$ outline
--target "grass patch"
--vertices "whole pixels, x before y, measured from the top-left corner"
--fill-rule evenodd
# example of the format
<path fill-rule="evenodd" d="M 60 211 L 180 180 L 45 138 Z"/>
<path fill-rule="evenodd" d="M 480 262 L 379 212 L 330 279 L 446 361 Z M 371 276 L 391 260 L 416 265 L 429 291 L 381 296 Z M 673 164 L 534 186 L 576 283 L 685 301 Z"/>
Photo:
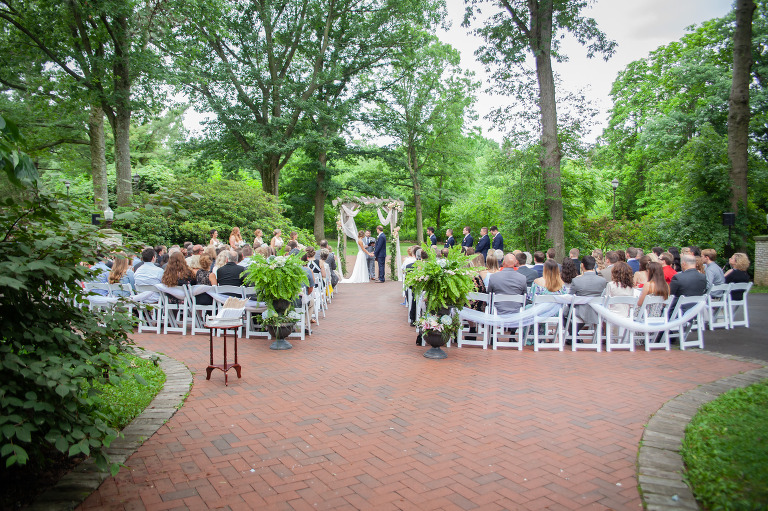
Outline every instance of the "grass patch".
<path fill-rule="evenodd" d="M 759 293 L 763 294 L 768 293 L 768 286 L 758 286 L 752 285 L 754 286 L 750 289 L 750 293 Z"/>
<path fill-rule="evenodd" d="M 98 384 L 94 387 L 103 393 L 103 406 L 99 410 L 109 418 L 107 422 L 110 426 L 119 430 L 127 425 L 146 408 L 163 386 L 166 379 L 165 373 L 151 361 L 132 355 L 127 355 L 122 365 L 125 375 L 129 377 L 118 385 L 104 384 Z"/>
<path fill-rule="evenodd" d="M 768 499 L 768 379 L 757 384 L 741 389 L 734 389 L 702 407 L 687 427 L 681 453 L 687 468 L 685 475 L 697 499 L 706 509 L 741 510 L 763 509 Z"/>

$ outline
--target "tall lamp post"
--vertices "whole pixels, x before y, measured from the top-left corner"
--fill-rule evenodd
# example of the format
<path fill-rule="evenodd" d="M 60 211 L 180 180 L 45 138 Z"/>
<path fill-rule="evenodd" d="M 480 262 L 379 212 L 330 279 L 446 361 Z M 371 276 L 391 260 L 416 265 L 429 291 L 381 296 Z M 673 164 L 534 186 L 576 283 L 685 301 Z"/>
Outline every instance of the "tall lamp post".
<path fill-rule="evenodd" d="M 616 216 L 615 212 L 616 200 L 616 191 L 619 185 L 619 183 L 618 179 L 614 178 L 611 182 L 612 187 L 613 191 L 613 204 L 612 213 L 613 219 L 615 222 Z"/>
<path fill-rule="evenodd" d="M 66 188 L 67 194 L 68 199 L 69 197 L 69 192 L 70 186 L 71 184 L 69 180 L 68 180 L 63 181 L 63 182 Z"/>

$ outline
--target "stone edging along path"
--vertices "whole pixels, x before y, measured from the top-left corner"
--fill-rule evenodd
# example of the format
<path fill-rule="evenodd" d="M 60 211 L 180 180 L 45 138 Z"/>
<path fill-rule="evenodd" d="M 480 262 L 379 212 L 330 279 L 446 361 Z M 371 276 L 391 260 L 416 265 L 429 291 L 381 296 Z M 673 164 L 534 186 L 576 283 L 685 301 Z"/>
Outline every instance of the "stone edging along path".
<path fill-rule="evenodd" d="M 745 387 L 756 383 L 768 377 L 768 369 L 765 365 L 765 361 L 710 352 L 704 352 L 711 355 L 763 365 L 761 368 L 724 378 L 708 384 L 704 384 L 672 399 L 666 403 L 650 418 L 643 434 L 638 452 L 638 484 L 644 507 L 650 511 L 658 511 L 676 509 L 685 509 L 698 510 L 699 506 L 683 477 L 684 466 L 680 451 L 686 427 L 701 406 L 713 400 L 728 390 Z"/>
<path fill-rule="evenodd" d="M 180 362 L 164 355 L 138 349 L 134 351 L 138 357 L 148 359 L 155 355 L 159 358 L 159 365 L 166 375 L 166 380 L 163 387 L 146 409 L 121 431 L 122 436 L 114 440 L 105 452 L 110 462 L 124 464 L 146 439 L 150 438 L 160 427 L 172 417 L 185 401 L 193 382 L 192 374 L 188 368 Z M 66 475 L 52 488 L 40 495 L 26 510 L 72 510 L 93 493 L 110 474 L 99 469 L 90 457 L 82 462 Z"/>

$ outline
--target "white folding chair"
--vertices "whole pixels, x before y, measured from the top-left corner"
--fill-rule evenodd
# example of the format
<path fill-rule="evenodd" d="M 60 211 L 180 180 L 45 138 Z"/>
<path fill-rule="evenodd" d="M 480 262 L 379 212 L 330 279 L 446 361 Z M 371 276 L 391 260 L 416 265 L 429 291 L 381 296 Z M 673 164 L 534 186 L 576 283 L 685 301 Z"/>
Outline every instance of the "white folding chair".
<path fill-rule="evenodd" d="M 244 293 L 244 289 L 242 286 L 222 285 L 218 285 L 214 287 L 217 294 L 223 294 L 231 296 L 242 299 L 245 298 Z"/>
<path fill-rule="evenodd" d="M 701 311 L 691 321 L 685 324 L 681 324 L 677 329 L 670 331 L 668 335 L 670 338 L 675 337 L 679 339 L 680 349 L 684 350 L 688 347 L 693 347 L 704 348 L 703 337 L 703 325 Z M 706 295 L 700 296 L 680 296 L 673 311 L 669 317 L 670 320 L 680 319 L 688 308 L 698 303 L 702 302 L 706 303 Z M 687 339 L 692 329 L 696 329 L 697 333 L 694 340 L 688 341 Z"/>
<path fill-rule="evenodd" d="M 162 300 L 158 298 L 154 298 L 155 296 L 159 297 L 160 293 L 156 286 L 152 285 L 136 285 L 136 295 L 149 292 L 153 295 L 143 299 L 139 299 L 135 300 L 139 317 L 138 330 L 139 334 L 145 331 L 153 331 L 157 334 L 161 334 L 162 318 Z"/>
<path fill-rule="evenodd" d="M 260 315 L 267 310 L 266 304 L 258 306 L 249 306 L 246 304 L 245 310 L 246 314 L 245 325 L 245 338 L 256 337 L 263 337 L 269 339 L 271 338 L 270 334 L 261 325 L 258 321 L 254 321 L 253 315 Z M 256 300 L 252 297 L 257 294 L 255 287 L 252 286 L 243 288 L 243 293 L 246 298 L 251 297 L 250 300 Z"/>
<path fill-rule="evenodd" d="M 556 295 L 537 294 L 533 296 L 533 305 L 548 304 L 546 303 L 557 304 L 557 313 L 553 315 L 548 315 L 544 316 L 536 314 L 533 318 L 534 322 L 532 326 L 534 333 L 534 351 L 539 351 L 539 349 L 557 349 L 560 351 L 564 351 L 564 344 L 563 305 L 559 303 Z M 538 331 L 543 330 L 542 334 Z"/>
<path fill-rule="evenodd" d="M 732 284 L 723 284 L 711 287 L 707 296 L 707 320 L 710 330 L 717 328 L 731 328 L 729 316 L 730 309 L 729 304 L 730 292 Z M 718 316 L 722 316 L 722 320 L 718 320 Z"/>
<path fill-rule="evenodd" d="M 494 293 L 492 296 L 492 311 L 494 324 L 492 329 L 493 349 L 496 350 L 500 347 L 510 347 L 522 350 L 525 343 L 524 329 L 521 321 L 517 327 L 506 327 L 499 325 L 498 305 L 502 303 L 516 303 L 520 304 L 520 311 L 524 308 L 526 301 L 526 295 L 518 295 L 498 294 Z M 514 328 L 516 328 L 516 332 L 510 331 Z"/>
<path fill-rule="evenodd" d="M 177 332 L 186 335 L 186 326 L 189 315 L 190 303 L 189 294 L 185 286 L 179 286 L 174 289 L 182 292 L 183 298 L 172 293 L 164 291 L 161 287 L 160 292 L 163 310 L 163 333 L 167 335 L 170 332 Z M 179 304 L 170 299 L 182 300 Z"/>
<path fill-rule="evenodd" d="M 748 304 L 747 300 L 748 294 L 754 283 L 751 282 L 747 283 L 731 283 L 731 295 L 728 299 L 729 307 L 729 315 L 730 327 L 743 326 L 749 328 Z M 742 300 L 734 300 L 732 293 L 736 291 L 743 291 Z M 743 314 L 743 320 L 736 320 L 736 315 L 739 311 L 740 309 Z"/>
<path fill-rule="evenodd" d="M 598 352 L 602 351 L 602 321 L 598 320 L 596 324 L 592 324 L 590 327 L 579 329 L 578 324 L 584 323 L 578 315 L 577 309 L 577 305 L 571 305 L 569 313 L 569 322 L 571 329 L 571 335 L 572 351 L 576 351 L 580 348 L 594 350 Z M 603 296 L 591 298 L 586 304 L 577 304 L 585 307 L 589 307 L 589 303 L 602 303 Z M 582 297 L 573 297 L 575 299 Z"/>
<path fill-rule="evenodd" d="M 461 324 L 457 333 L 457 345 L 460 349 L 464 345 L 481 346 L 485 349 L 487 349 L 489 337 L 489 329 L 487 323 L 474 323 L 475 333 L 469 330 L 474 326 L 468 320 L 461 320 Z M 467 297 L 470 300 L 482 302 L 485 304 L 484 311 L 489 314 L 491 303 L 490 294 L 484 293 L 470 292 Z M 472 339 L 467 339 L 466 336 L 472 337 Z"/>
<path fill-rule="evenodd" d="M 105 294 L 96 293 L 86 296 L 88 303 L 88 308 L 90 311 L 99 310 L 106 312 L 111 312 L 116 301 L 113 299 L 111 291 L 111 284 L 98 282 L 84 282 L 84 290 L 87 292 L 104 291 Z"/>
<path fill-rule="evenodd" d="M 118 298 L 119 307 L 127 309 L 128 314 L 133 314 L 134 303 L 130 298 L 135 295 L 135 294 L 131 285 L 127 283 L 115 283 L 110 285 L 110 295 L 117 298 Z M 120 298 L 129 298 L 124 300 L 120 300 Z"/>
<path fill-rule="evenodd" d="M 634 332 L 630 330 L 618 327 L 615 327 L 605 322 L 606 344 L 606 351 L 610 351 L 618 349 L 627 349 L 632 352 L 635 351 Z M 605 296 L 603 306 L 609 309 L 611 305 L 624 305 L 628 306 L 627 318 L 634 318 L 637 302 L 637 298 L 633 296 L 613 296 L 615 297 Z M 616 329 L 616 334 L 614 342 L 614 329 Z"/>
<path fill-rule="evenodd" d="M 666 299 L 659 296 L 647 295 L 644 299 L 642 306 L 640 306 L 637 315 L 637 320 L 649 325 L 663 325 L 668 322 L 669 308 L 674 298 L 672 294 Z M 663 334 L 652 332 L 648 332 L 644 333 L 645 350 L 649 351 L 654 348 L 662 348 L 668 351 L 672 348 L 667 330 Z M 658 304 L 663 304 L 662 312 L 660 316 L 649 316 L 649 309 Z"/>
<path fill-rule="evenodd" d="M 211 305 L 206 305 L 198 303 L 199 297 L 203 294 L 208 296 L 207 291 L 200 290 L 209 286 L 191 286 L 188 288 L 190 303 L 190 313 L 191 317 L 190 326 L 190 335 L 194 335 L 197 333 L 207 333 L 208 329 L 204 326 L 206 322 L 206 316 L 216 316 L 216 300 L 211 300 Z"/>

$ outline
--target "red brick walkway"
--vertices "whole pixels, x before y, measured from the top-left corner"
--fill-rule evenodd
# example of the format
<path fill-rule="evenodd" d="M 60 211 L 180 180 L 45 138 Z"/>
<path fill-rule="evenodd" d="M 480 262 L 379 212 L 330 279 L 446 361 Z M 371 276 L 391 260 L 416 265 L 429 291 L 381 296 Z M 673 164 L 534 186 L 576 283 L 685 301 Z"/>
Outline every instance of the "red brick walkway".
<path fill-rule="evenodd" d="M 269 351 L 267 340 L 246 340 L 239 345 L 243 379 L 231 378 L 227 388 L 219 370 L 206 382 L 207 337 L 136 335 L 138 344 L 181 360 L 195 372 L 194 385 L 184 407 L 133 455 L 116 477 L 107 479 L 81 509 L 548 509 L 641 509 L 634 466 L 644 423 L 667 400 L 698 385 L 758 366 L 694 352 L 545 352 L 449 348 L 447 360 L 436 361 L 421 357 L 426 348 L 416 346 L 414 330 L 407 326 L 398 283 L 345 285 L 311 338 L 295 342 L 293 351 Z"/>

